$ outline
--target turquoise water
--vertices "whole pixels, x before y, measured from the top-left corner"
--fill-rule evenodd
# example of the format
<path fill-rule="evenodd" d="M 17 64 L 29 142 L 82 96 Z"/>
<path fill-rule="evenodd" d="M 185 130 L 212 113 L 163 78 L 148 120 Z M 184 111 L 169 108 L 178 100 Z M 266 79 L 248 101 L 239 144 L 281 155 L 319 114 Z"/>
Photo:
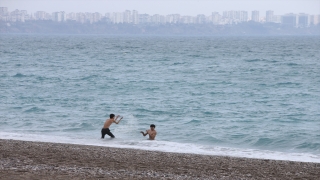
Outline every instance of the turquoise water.
<path fill-rule="evenodd" d="M 0 35 L 0 138 L 84 144 L 175 152 L 264 158 L 320 162 L 320 37 L 313 36 L 297 37 L 204 37 L 136 36 L 18 35 L 2 35 Z M 108 139 L 100 140 L 100 130 L 111 112 L 125 117 L 119 125 L 112 125 L 111 130 L 117 138 L 113 140 Z M 148 141 L 139 132 L 148 128 L 151 123 L 156 125 L 157 134 L 156 141 Z"/>

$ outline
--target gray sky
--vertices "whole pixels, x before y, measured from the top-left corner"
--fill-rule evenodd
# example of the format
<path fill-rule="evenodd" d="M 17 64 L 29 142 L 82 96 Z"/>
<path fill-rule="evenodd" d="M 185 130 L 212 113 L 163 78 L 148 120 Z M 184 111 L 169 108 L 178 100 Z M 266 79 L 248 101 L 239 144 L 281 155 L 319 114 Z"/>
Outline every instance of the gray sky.
<path fill-rule="evenodd" d="M 193 15 L 202 14 L 209 15 L 215 11 L 222 13 L 222 11 L 235 10 L 242 10 L 251 12 L 251 11 L 256 10 L 260 11 L 260 16 L 264 16 L 266 10 L 273 10 L 275 15 L 281 15 L 287 13 L 297 13 L 320 14 L 320 0 L 0 0 L 0 7 L 8 7 L 9 12 L 16 9 L 29 11 L 27 13 L 33 13 L 37 11 L 44 11 L 51 13 L 56 11 L 75 12 L 99 12 L 103 14 L 107 12 L 122 12 L 126 10 L 137 10 L 140 14 L 145 13 L 152 15 L 155 14 L 159 14 L 164 15 L 177 13 L 183 15 Z"/>

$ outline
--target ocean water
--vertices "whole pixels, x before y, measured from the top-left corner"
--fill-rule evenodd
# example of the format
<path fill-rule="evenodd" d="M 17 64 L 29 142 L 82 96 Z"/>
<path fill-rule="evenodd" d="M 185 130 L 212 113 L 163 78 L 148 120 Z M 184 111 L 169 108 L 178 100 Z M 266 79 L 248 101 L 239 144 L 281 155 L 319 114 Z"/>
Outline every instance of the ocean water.
<path fill-rule="evenodd" d="M 9 35 L 1 34 L 0 39 L 0 138 L 7 139 L 68 143 L 174 152 L 299 161 L 320 162 L 320 36 L 246 37 L 202 37 L 168 36 L 114 36 L 92 35 Z M 110 128 L 116 138 L 100 139 L 102 126 L 110 113 L 119 114 L 125 117 L 118 125 L 114 124 Z M 158 133 L 155 141 L 149 141 L 138 132 L 148 129 L 153 122 Z"/>

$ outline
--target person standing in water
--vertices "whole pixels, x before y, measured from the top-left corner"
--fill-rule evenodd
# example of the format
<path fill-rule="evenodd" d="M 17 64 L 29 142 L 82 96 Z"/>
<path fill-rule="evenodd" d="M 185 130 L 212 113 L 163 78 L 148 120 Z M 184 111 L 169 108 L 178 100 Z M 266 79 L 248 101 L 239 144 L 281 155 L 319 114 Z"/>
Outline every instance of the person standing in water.
<path fill-rule="evenodd" d="M 110 114 L 110 118 L 106 120 L 102 129 L 101 132 L 102 138 L 101 136 L 102 140 L 104 138 L 106 134 L 110 136 L 111 138 L 115 138 L 115 137 L 110 131 L 109 127 L 110 127 L 112 123 L 114 123 L 118 124 L 123 118 L 122 116 L 117 122 L 117 119 L 121 116 L 117 115 L 115 119 L 115 115 L 114 114 Z"/>
<path fill-rule="evenodd" d="M 147 129 L 145 134 L 143 131 L 139 132 L 143 134 L 143 136 L 147 136 L 145 135 L 149 134 L 149 140 L 154 140 L 156 135 L 157 135 L 157 133 L 155 129 L 155 125 L 153 123 L 152 125 L 151 123 L 150 128 L 148 131 Z"/>

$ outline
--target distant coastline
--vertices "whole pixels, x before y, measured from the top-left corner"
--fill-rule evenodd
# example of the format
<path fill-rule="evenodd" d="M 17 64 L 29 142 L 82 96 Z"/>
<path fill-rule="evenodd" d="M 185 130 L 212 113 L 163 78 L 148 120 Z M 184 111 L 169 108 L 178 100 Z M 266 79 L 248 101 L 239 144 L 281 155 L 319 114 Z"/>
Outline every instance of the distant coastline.
<path fill-rule="evenodd" d="M 197 35 L 209 35 L 236 36 L 275 35 L 320 35 L 320 24 L 304 28 L 300 28 L 290 27 L 274 23 L 265 23 L 263 24 L 250 21 L 232 25 L 196 24 L 140 24 L 136 25 L 132 24 L 116 24 L 99 22 L 91 24 L 87 23 L 82 24 L 80 23 L 70 21 L 70 22 L 61 23 L 52 21 L 27 21 L 23 23 L 21 22 L 8 22 L 0 21 L 0 34 L 14 33 L 33 34 L 98 34 L 121 35 Z"/>

